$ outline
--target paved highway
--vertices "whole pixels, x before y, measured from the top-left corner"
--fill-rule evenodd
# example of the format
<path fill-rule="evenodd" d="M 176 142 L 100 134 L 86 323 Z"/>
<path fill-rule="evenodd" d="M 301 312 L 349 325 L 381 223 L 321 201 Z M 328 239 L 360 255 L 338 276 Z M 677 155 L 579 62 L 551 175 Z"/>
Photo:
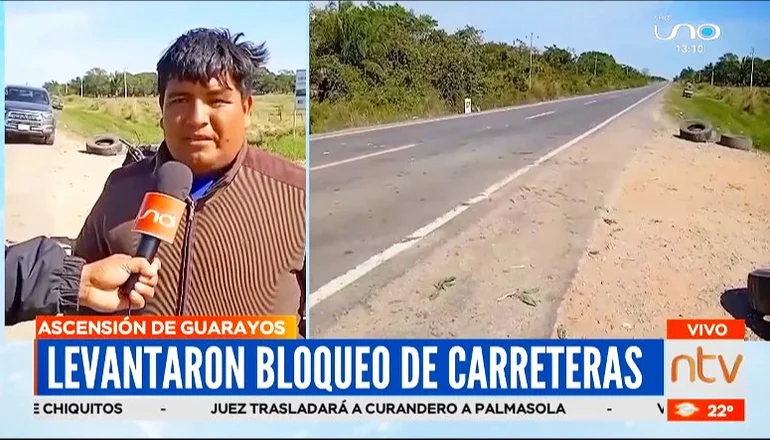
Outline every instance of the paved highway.
<path fill-rule="evenodd" d="M 467 200 L 478 195 L 516 170 L 531 164 L 550 152 L 578 137 L 661 88 L 655 85 L 642 88 L 443 119 L 320 137 L 310 141 L 310 274 L 311 307 L 360 278 L 399 251 L 397 243 L 403 243 L 419 229 L 429 231 L 443 224 L 441 218 Z"/>

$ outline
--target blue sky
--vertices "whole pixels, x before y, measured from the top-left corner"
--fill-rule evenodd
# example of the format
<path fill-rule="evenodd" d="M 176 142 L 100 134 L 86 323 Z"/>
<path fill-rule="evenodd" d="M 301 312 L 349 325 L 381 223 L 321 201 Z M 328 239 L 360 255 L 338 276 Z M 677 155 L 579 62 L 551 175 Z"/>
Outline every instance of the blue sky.
<path fill-rule="evenodd" d="M 127 69 L 132 72 L 155 70 L 155 65 L 162 51 L 185 31 L 197 27 L 226 27 L 236 32 L 243 32 L 248 40 L 266 42 L 271 54 L 267 67 L 274 71 L 280 69 L 294 70 L 307 67 L 307 4 L 303 2 L 135 2 L 5 2 L 6 25 L 5 42 L 5 73 L 6 83 L 41 85 L 48 80 L 64 81 L 82 74 L 91 67 L 101 67 L 111 71 Z"/>
<path fill-rule="evenodd" d="M 273 55 L 267 66 L 272 70 L 303 68 L 307 62 L 306 3 L 298 1 L 288 2 L 6 2 L 6 82 L 40 85 L 48 79 L 67 80 L 97 66 L 111 70 L 152 71 L 161 52 L 181 33 L 193 27 L 225 27 L 244 32 L 249 39 L 266 42 Z M 699 67 L 728 51 L 747 56 L 754 45 L 759 57 L 770 58 L 770 36 L 770 2 L 479 2 L 434 2 L 404 1 L 404 6 L 434 16 L 442 27 L 453 30 L 468 24 L 484 29 L 488 40 L 505 41 L 527 37 L 531 31 L 540 37 L 534 43 L 539 47 L 552 44 L 572 47 L 580 51 L 595 49 L 611 53 L 620 61 L 670 78 L 688 65 Z M 672 23 L 715 23 L 723 29 L 720 40 L 704 43 L 704 54 L 678 54 L 674 45 L 688 42 L 681 33 L 676 42 L 658 42 L 653 35 L 653 26 L 658 15 L 669 15 Z"/>
<path fill-rule="evenodd" d="M 709 1 L 647 2 L 618 1 L 606 2 L 438 2 L 403 1 L 398 3 L 417 12 L 426 13 L 437 19 L 441 27 L 454 30 L 469 24 L 484 30 L 486 40 L 513 42 L 514 38 L 528 39 L 531 31 L 540 37 L 534 43 L 538 47 L 555 44 L 561 47 L 572 47 L 578 51 L 599 50 L 613 54 L 618 62 L 629 64 L 639 69 L 648 68 L 651 73 L 671 78 L 688 65 L 699 68 L 729 51 L 742 55 L 749 55 L 752 46 L 756 47 L 757 56 L 770 59 L 770 2 L 713 2 Z M 658 15 L 668 15 L 672 18 L 667 26 L 661 21 L 660 34 L 668 33 L 675 23 L 689 23 L 696 25 L 710 23 L 720 26 L 723 35 L 717 40 L 704 43 L 704 54 L 678 54 L 676 44 L 689 44 L 682 31 L 672 43 L 655 40 L 653 29 Z"/>

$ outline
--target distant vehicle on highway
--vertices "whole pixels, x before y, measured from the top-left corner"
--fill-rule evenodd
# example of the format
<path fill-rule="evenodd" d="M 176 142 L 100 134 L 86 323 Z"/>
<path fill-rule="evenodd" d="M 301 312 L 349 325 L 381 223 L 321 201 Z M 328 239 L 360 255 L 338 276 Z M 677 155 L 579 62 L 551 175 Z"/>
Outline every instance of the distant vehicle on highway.
<path fill-rule="evenodd" d="M 693 94 L 693 88 L 692 84 L 688 82 L 683 90 L 682 96 L 686 98 L 692 98 Z"/>
<path fill-rule="evenodd" d="M 19 137 L 45 143 L 53 146 L 55 139 L 56 120 L 50 96 L 45 89 L 37 87 L 9 85 L 5 87 L 5 132 L 6 140 L 10 137 Z"/>
<path fill-rule="evenodd" d="M 64 106 L 63 100 L 58 96 L 51 96 L 51 100 L 52 106 L 55 110 L 63 110 Z"/>

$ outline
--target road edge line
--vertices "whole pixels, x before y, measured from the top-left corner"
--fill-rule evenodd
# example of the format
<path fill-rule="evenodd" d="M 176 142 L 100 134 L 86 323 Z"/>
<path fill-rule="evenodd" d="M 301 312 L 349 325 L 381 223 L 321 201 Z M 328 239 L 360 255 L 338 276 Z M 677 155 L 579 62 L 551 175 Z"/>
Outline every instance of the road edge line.
<path fill-rule="evenodd" d="M 453 114 L 431 118 L 421 119 L 410 121 L 405 121 L 388 124 L 342 130 L 334 132 L 324 133 L 315 135 L 311 134 L 308 137 L 310 142 L 314 141 L 365 133 L 396 128 L 439 122 L 461 118 L 473 117 L 540 106 L 548 104 L 572 101 L 584 98 L 596 97 L 611 94 L 643 89 L 647 86 L 631 89 L 625 89 L 602 92 L 586 95 L 579 95 L 552 100 L 492 109 L 480 112 L 465 114 Z"/>

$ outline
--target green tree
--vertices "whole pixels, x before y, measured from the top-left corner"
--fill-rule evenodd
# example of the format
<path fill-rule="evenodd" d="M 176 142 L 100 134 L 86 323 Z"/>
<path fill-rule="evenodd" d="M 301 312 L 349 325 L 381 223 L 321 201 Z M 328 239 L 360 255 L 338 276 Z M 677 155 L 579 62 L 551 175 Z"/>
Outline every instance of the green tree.
<path fill-rule="evenodd" d="M 397 4 L 384 4 L 371 1 L 363 4 L 349 1 L 331 1 L 324 7 L 310 6 L 310 94 L 311 131 L 316 132 L 462 111 L 465 98 L 471 98 L 474 106 L 483 109 L 576 94 L 639 86 L 658 79 L 630 66 L 618 64 L 611 55 L 599 52 L 576 53 L 573 49 L 554 46 L 532 51 L 523 41 L 501 42 L 484 41 L 482 30 L 469 26 L 451 33 L 438 27 L 437 21 L 428 15 L 420 15 Z"/>

